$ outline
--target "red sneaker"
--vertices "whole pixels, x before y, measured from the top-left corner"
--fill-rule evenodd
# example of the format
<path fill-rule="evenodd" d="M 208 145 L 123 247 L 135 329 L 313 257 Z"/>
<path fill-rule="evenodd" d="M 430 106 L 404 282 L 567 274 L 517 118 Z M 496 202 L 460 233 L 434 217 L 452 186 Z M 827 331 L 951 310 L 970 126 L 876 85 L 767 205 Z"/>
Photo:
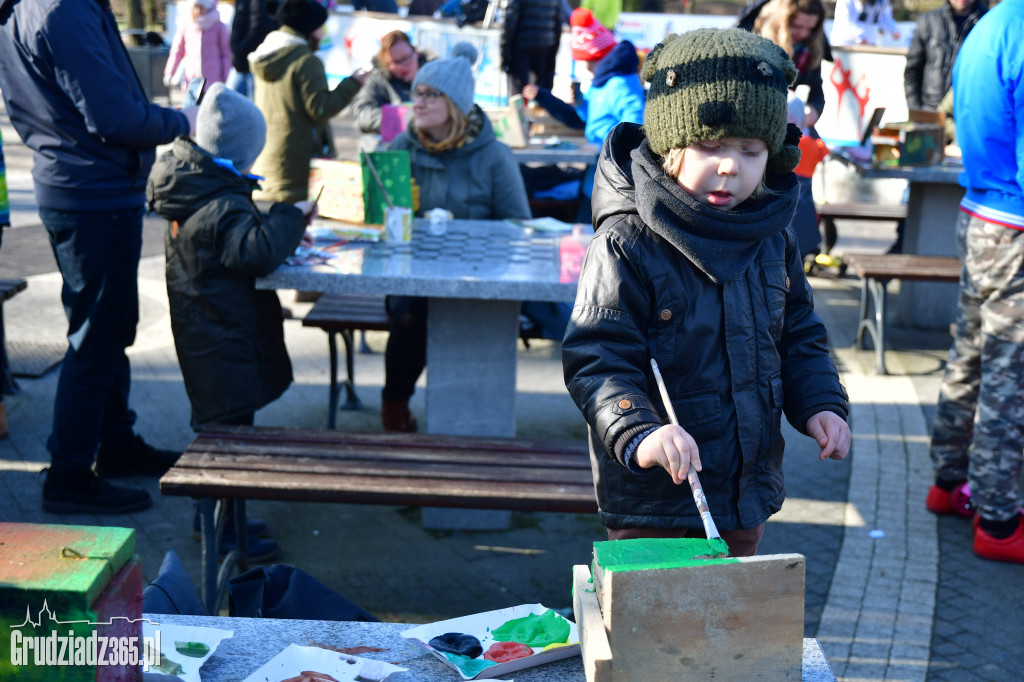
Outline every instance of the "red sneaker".
<path fill-rule="evenodd" d="M 993 537 L 980 527 L 975 532 L 973 544 L 973 550 L 976 555 L 986 559 L 1024 564 L 1024 518 L 1018 515 L 1018 527 L 1010 537 L 1000 539 Z"/>
<path fill-rule="evenodd" d="M 926 508 L 931 512 L 937 515 L 955 514 L 965 518 L 971 517 L 974 513 L 970 503 L 970 494 L 968 484 L 965 482 L 951 491 L 947 491 L 935 485 L 930 487 L 926 501 Z"/>

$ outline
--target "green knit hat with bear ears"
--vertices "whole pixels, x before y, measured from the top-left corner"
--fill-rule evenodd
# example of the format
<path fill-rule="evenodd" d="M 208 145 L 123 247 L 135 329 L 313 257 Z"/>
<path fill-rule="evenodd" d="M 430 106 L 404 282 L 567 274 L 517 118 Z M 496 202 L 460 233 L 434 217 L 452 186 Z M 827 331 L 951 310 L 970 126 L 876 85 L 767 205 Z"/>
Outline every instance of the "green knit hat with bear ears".
<path fill-rule="evenodd" d="M 722 29 L 699 29 L 680 34 L 670 34 L 648 54 L 640 75 L 651 84 L 647 97 L 643 126 L 652 152 L 663 156 L 669 149 L 685 147 L 696 142 L 732 137 L 762 139 L 768 146 L 768 169 L 776 173 L 791 172 L 799 162 L 799 128 L 787 128 L 787 88 L 797 78 L 797 70 L 783 49 L 767 39 L 736 28 Z"/>

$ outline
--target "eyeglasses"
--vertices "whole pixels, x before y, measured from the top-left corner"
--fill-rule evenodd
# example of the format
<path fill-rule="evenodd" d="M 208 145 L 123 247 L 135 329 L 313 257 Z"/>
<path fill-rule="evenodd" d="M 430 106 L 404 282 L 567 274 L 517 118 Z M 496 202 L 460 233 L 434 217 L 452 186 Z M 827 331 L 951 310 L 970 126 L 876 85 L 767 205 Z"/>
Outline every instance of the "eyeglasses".
<path fill-rule="evenodd" d="M 401 58 L 397 59 L 390 59 L 390 66 L 404 66 L 412 61 L 418 57 L 415 51 L 410 51 L 407 55 Z"/>
<path fill-rule="evenodd" d="M 425 89 L 421 88 L 416 90 L 412 94 L 412 98 L 413 102 L 420 100 L 429 105 L 434 103 L 444 94 L 439 91 L 432 89 Z"/>

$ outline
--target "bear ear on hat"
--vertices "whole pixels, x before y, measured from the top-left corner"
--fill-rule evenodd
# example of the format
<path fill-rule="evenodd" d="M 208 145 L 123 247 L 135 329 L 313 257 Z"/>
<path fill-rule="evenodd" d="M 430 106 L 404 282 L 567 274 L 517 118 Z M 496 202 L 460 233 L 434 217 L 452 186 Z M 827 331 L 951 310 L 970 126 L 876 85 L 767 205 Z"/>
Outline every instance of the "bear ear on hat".
<path fill-rule="evenodd" d="M 794 64 L 787 53 L 781 47 L 775 46 L 777 48 L 780 54 L 782 72 L 786 79 L 788 85 L 793 86 L 798 76 L 798 72 Z"/>
<path fill-rule="evenodd" d="M 651 50 L 645 58 L 641 70 L 641 77 L 646 81 L 651 83 L 658 69 L 658 65 L 659 57 L 666 44 L 678 37 L 678 35 L 673 33 L 668 35 Z"/>

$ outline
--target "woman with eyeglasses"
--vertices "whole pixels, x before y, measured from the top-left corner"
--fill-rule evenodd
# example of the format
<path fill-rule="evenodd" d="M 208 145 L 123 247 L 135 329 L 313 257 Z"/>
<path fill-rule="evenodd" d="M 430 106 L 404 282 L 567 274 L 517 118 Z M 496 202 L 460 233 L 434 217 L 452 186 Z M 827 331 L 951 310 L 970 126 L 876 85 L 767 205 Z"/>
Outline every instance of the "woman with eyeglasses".
<path fill-rule="evenodd" d="M 411 103 L 412 83 L 421 67 L 429 58 L 414 48 L 408 35 L 400 30 L 393 30 L 380 39 L 380 48 L 373 60 L 373 69 L 353 101 L 351 108 L 358 130 L 362 133 L 361 148 L 365 150 L 374 150 L 380 142 L 380 137 L 384 105 L 398 105 Z"/>
<path fill-rule="evenodd" d="M 413 115 L 407 130 L 393 140 L 388 149 L 409 151 L 413 178 L 420 189 L 419 215 L 434 208 L 448 209 L 457 219 L 485 219 L 530 218 L 531 214 L 521 174 L 511 151 L 497 139 L 487 116 L 473 102 L 475 84 L 471 65 L 477 58 L 477 50 L 469 43 L 458 43 L 453 48 L 450 58 L 428 62 L 421 67 L 412 84 Z M 426 364 L 426 333 L 427 303 L 425 298 L 390 296 L 387 301 L 392 324 L 385 354 L 385 384 L 382 394 L 382 423 L 386 431 L 416 431 L 416 423 L 408 407 L 417 380 Z"/>
<path fill-rule="evenodd" d="M 333 157 L 335 152 L 329 121 L 350 103 L 366 77 L 358 73 L 342 80 L 333 90 L 329 88 L 323 62 L 314 54 L 323 34 L 323 26 L 327 19 L 327 12 L 316 0 L 267 0 L 266 8 L 280 25 L 279 29 L 272 31 L 248 58 L 254 79 L 254 101 L 267 122 L 267 138 L 265 147 L 253 166 L 252 173 L 263 177 L 260 190 L 254 192 L 253 198 L 260 201 L 293 203 L 308 199 L 309 162 L 316 157 Z"/>

